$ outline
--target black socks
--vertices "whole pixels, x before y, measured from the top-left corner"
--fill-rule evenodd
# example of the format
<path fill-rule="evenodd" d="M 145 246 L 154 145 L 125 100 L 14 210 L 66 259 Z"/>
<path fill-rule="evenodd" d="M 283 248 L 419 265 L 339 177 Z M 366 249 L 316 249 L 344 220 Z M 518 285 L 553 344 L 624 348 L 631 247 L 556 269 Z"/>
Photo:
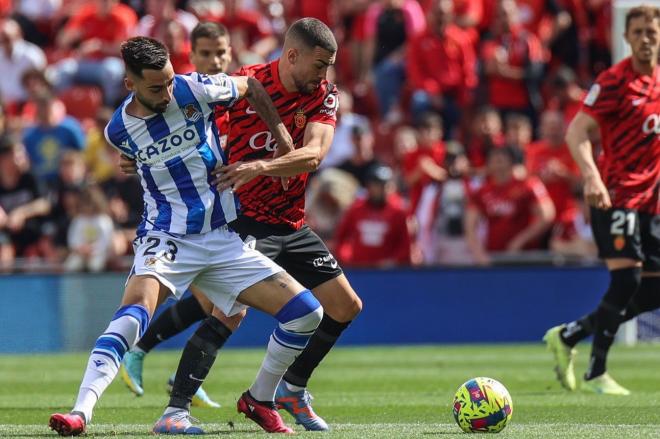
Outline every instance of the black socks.
<path fill-rule="evenodd" d="M 351 321 L 342 323 L 336 321 L 325 313 L 322 320 L 303 351 L 288 369 L 283 378 L 287 382 L 295 386 L 306 387 L 309 379 L 314 370 L 327 354 L 334 345 L 341 334 L 349 325 Z"/>

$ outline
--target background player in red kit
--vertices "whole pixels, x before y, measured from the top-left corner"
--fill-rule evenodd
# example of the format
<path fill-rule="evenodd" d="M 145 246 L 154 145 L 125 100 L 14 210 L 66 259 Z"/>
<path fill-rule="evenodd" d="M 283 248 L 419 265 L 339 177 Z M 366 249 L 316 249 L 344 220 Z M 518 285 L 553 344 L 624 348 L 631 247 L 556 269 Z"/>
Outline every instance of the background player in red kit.
<path fill-rule="evenodd" d="M 306 387 L 309 377 L 361 309 L 361 301 L 350 285 L 334 257 L 321 240 L 304 222 L 304 194 L 309 172 L 317 168 L 330 147 L 333 137 L 338 103 L 336 87 L 325 80 L 328 67 L 334 63 L 337 47 L 332 31 L 318 19 L 306 18 L 294 23 L 287 32 L 281 58 L 271 63 L 244 67 L 238 73 L 255 77 L 264 85 L 289 130 L 296 146 L 294 151 L 278 150 L 270 130 L 255 117 L 254 110 L 247 105 L 236 105 L 229 110 L 229 132 L 226 150 L 230 164 L 218 170 L 218 187 L 233 187 L 238 193 L 241 204 L 241 216 L 230 225 L 245 239 L 247 245 L 255 245 L 257 250 L 291 270 L 298 281 L 312 290 L 320 302 L 328 305 L 320 326 L 280 383 L 275 400 L 278 407 L 287 409 L 307 430 L 328 430 L 327 423 L 313 412 Z M 193 396 L 213 363 L 216 354 L 208 355 L 207 347 L 222 345 L 226 339 L 227 328 L 222 322 L 225 317 L 215 309 L 213 315 L 204 321 L 185 347 L 173 386 L 169 407 L 188 409 Z M 279 431 L 282 421 L 267 405 L 265 396 L 252 395 L 254 412 L 242 411 L 268 431 Z M 264 362 L 257 379 L 275 379 Z"/>
<path fill-rule="evenodd" d="M 632 55 L 602 73 L 585 98 L 582 109 L 576 116 L 569 127 L 566 140 L 584 179 L 584 195 L 591 208 L 591 222 L 600 257 L 604 259 L 611 276 L 609 288 L 595 311 L 589 315 L 568 324 L 551 328 L 544 337 L 557 362 L 556 370 L 561 383 L 571 391 L 577 387 L 573 370 L 574 346 L 593 332 L 594 337 L 590 363 L 581 386 L 583 390 L 599 393 L 626 395 L 630 392 L 614 381 L 606 372 L 607 354 L 621 322 L 660 306 L 660 69 L 657 65 L 660 43 L 660 9 L 648 6 L 631 8 L 626 17 L 625 38 L 632 48 Z M 594 162 L 588 132 L 597 127 L 601 130 L 603 153 L 598 165 Z"/>

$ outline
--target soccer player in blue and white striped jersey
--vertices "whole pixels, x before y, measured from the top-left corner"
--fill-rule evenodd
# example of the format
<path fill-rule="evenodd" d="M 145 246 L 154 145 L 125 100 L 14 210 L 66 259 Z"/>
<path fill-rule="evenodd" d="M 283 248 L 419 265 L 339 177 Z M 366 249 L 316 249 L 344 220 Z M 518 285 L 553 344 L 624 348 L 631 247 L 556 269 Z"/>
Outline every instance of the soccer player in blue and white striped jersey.
<path fill-rule="evenodd" d="M 261 402 L 250 417 L 269 432 L 293 432 L 283 422 L 273 403 L 276 388 L 282 376 L 317 327 L 323 314 L 322 307 L 312 294 L 272 261 L 244 244 L 238 235 L 225 225 L 236 217 L 237 203 L 231 190 L 219 192 L 209 183 L 213 180 L 211 173 L 219 159 L 224 162 L 213 117 L 213 108 L 217 105 L 231 106 L 237 99 L 247 98 L 251 106 L 264 120 L 282 148 L 292 148 L 292 140 L 263 86 L 255 78 L 192 74 L 187 76 L 174 75 L 166 47 L 155 39 L 136 36 L 122 43 L 121 50 L 127 73 L 125 83 L 131 93 L 115 113 L 106 130 L 107 141 L 138 162 L 138 172 L 145 190 L 143 219 L 137 231 L 134 265 L 127 281 L 121 305 L 107 328 L 94 344 L 74 408 L 71 413 L 51 415 L 49 426 L 64 436 L 81 434 L 91 419 L 94 405 L 116 375 L 124 355 L 142 335 L 157 305 L 171 294 L 179 298 L 194 280 L 218 309 L 230 317 L 250 306 L 275 316 L 280 322 L 269 342 L 264 363 L 250 389 L 242 395 L 241 400 Z M 165 413 L 167 430 L 161 433 L 187 434 L 200 433 L 201 429 L 192 425 L 186 409 L 173 408 Z M 226 337 L 225 327 L 211 328 L 214 337 Z M 204 356 L 215 357 L 217 348 L 207 345 Z M 205 373 L 206 362 L 199 361 L 199 374 Z M 288 340 L 285 345 L 276 340 Z"/>

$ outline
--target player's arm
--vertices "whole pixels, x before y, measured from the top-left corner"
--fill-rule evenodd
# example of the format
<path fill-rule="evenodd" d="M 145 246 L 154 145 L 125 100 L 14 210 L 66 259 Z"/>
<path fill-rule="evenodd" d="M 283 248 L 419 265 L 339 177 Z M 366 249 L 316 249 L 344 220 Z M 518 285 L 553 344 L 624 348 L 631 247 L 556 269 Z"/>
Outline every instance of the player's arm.
<path fill-rule="evenodd" d="M 233 76 L 232 78 L 238 89 L 238 99 L 245 97 L 255 111 L 264 121 L 269 129 L 273 134 L 278 146 L 288 150 L 294 150 L 292 138 L 281 119 L 270 97 L 261 83 L 256 78 L 245 76 Z"/>
<path fill-rule="evenodd" d="M 329 151 L 334 135 L 335 128 L 331 125 L 319 122 L 312 122 L 307 125 L 303 140 L 303 146 L 284 155 L 271 159 L 263 159 L 261 175 L 288 177 L 317 170 L 323 160 Z"/>
<path fill-rule="evenodd" d="M 260 175 L 264 175 L 276 177 L 289 177 L 316 170 L 329 150 L 334 136 L 334 129 L 332 125 L 320 122 L 310 122 L 306 128 L 303 140 L 303 146 L 285 154 L 277 154 L 277 157 L 246 162 L 237 162 L 216 168 L 215 172 L 216 178 L 214 182 L 220 191 L 230 187 L 237 188 Z M 278 152 L 280 147 L 278 143 Z"/>
<path fill-rule="evenodd" d="M 591 116 L 584 111 L 580 111 L 570 123 L 566 135 L 566 142 L 573 157 L 579 168 L 584 180 L 584 195 L 588 204 L 600 209 L 609 209 L 612 205 L 608 191 L 603 182 L 593 157 L 593 150 L 592 145 L 589 139 L 589 132 L 598 127 L 597 121 Z"/>
<path fill-rule="evenodd" d="M 481 215 L 479 210 L 476 206 L 469 204 L 466 210 L 464 220 L 464 226 L 466 242 L 471 253 L 476 263 L 480 265 L 490 265 L 490 259 L 478 235 L 479 221 L 480 223 Z"/>

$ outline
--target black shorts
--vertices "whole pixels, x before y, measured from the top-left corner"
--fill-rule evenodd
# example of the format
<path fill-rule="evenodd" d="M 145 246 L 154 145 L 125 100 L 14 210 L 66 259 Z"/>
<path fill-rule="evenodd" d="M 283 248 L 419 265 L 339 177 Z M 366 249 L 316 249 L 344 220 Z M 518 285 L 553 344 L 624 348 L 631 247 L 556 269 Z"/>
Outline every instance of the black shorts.
<path fill-rule="evenodd" d="M 240 216 L 237 220 L 231 223 L 230 227 L 237 232 L 246 243 L 254 243 L 254 248 L 277 263 L 306 288 L 312 289 L 344 273 L 338 263 L 319 236 L 306 225 L 298 230 L 294 230 L 284 225 L 270 225 L 261 223 L 247 217 Z"/>
<path fill-rule="evenodd" d="M 603 259 L 616 258 L 628 258 L 643 261 L 643 270 L 650 272 L 660 272 L 660 216 L 636 211 L 631 209 L 617 208 L 606 210 L 591 208 L 591 223 L 595 241 L 599 251 L 599 257 Z"/>

